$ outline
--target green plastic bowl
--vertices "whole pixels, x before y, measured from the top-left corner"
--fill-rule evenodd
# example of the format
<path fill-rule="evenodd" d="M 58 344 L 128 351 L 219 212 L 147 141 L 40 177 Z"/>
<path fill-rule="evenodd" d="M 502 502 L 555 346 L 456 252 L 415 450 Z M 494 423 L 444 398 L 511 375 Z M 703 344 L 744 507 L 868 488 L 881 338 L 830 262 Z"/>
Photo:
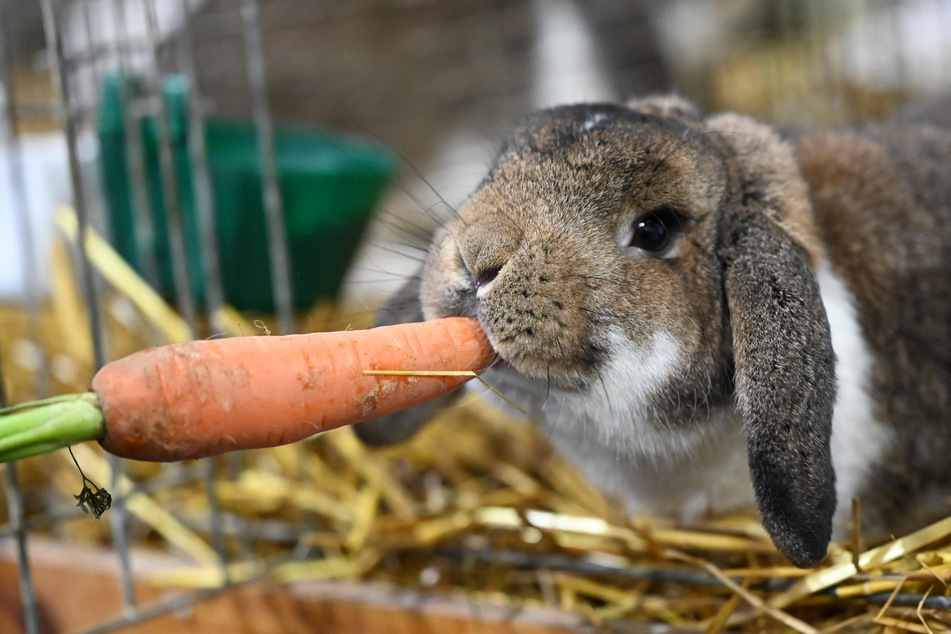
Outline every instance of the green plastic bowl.
<path fill-rule="evenodd" d="M 300 127 L 279 127 L 274 135 L 277 170 L 283 205 L 286 238 L 290 253 L 291 279 L 295 309 L 306 309 L 319 299 L 335 297 L 369 219 L 398 166 L 394 156 L 385 148 L 352 135 Z M 274 309 L 260 166 L 255 128 L 248 122 L 207 120 L 204 128 L 215 209 L 216 232 L 225 300 L 239 309 L 270 312 Z M 155 259 L 160 293 L 170 298 L 175 296 L 160 166 L 156 121 L 144 120 L 141 135 L 153 233 L 143 244 L 137 243 L 123 121 L 123 79 L 112 74 L 104 80 L 99 116 L 100 163 L 112 243 L 120 254 L 141 274 L 146 255 Z M 196 301 L 203 302 L 205 294 L 201 244 L 195 210 L 193 171 L 187 144 L 188 85 L 183 77 L 171 76 L 162 84 L 169 115 L 170 133 L 181 209 L 190 285 Z M 137 91 L 136 83 L 128 82 L 125 90 Z"/>

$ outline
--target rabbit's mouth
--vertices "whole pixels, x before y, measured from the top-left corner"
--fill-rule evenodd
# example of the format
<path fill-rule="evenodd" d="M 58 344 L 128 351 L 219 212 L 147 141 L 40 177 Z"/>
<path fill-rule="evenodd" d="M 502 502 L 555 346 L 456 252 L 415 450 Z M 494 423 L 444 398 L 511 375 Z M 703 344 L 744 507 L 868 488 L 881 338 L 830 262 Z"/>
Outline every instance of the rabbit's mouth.
<path fill-rule="evenodd" d="M 554 357 L 534 349 L 527 350 L 524 342 L 503 341 L 498 343 L 490 332 L 489 337 L 497 354 L 497 360 L 492 364 L 491 369 L 508 377 L 519 377 L 519 381 L 540 382 L 548 389 L 556 389 L 568 392 L 575 392 L 587 385 L 597 372 L 594 365 L 588 360 L 579 359 L 556 352 Z M 559 350 L 557 344 L 550 344 L 551 349 Z"/>
<path fill-rule="evenodd" d="M 685 361 L 683 345 L 668 331 L 658 331 L 640 343 L 635 343 L 617 326 L 606 328 L 602 341 L 589 340 L 586 345 L 569 348 L 564 344 L 553 340 L 538 342 L 530 348 L 523 340 L 499 341 L 488 327 L 486 331 L 498 357 L 491 367 L 492 373 L 526 386 L 530 384 L 540 385 L 546 391 L 555 390 L 566 393 L 578 393 L 593 389 L 608 389 L 607 384 L 620 391 L 632 389 L 646 393 L 652 393 L 667 384 L 672 376 L 681 371 Z"/>
<path fill-rule="evenodd" d="M 595 378 L 599 367 L 604 360 L 607 349 L 592 339 L 586 328 L 568 325 L 562 320 L 546 316 L 537 304 L 510 307 L 511 302 L 481 301 L 475 307 L 470 316 L 477 317 L 499 359 L 492 368 L 510 374 L 517 374 L 529 379 L 542 381 L 548 386 L 568 391 L 575 391 Z"/>

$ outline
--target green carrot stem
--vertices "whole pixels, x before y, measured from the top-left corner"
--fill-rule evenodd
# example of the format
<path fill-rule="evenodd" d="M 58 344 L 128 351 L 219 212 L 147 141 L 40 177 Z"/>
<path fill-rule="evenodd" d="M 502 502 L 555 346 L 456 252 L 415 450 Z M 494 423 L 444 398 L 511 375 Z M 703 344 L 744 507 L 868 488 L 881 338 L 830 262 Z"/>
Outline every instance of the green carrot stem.
<path fill-rule="evenodd" d="M 43 399 L 16 404 L 5 407 L 0 409 L 0 417 L 17 412 L 30 409 L 34 409 L 43 406 L 58 403 L 75 401 L 78 398 L 91 398 L 95 399 L 95 395 L 91 393 L 86 393 L 80 394 L 72 393 L 53 396 Z"/>
<path fill-rule="evenodd" d="M 104 433 L 104 418 L 95 394 L 71 394 L 15 406 L 0 410 L 0 463 L 50 452 L 72 444 L 101 438 Z"/>

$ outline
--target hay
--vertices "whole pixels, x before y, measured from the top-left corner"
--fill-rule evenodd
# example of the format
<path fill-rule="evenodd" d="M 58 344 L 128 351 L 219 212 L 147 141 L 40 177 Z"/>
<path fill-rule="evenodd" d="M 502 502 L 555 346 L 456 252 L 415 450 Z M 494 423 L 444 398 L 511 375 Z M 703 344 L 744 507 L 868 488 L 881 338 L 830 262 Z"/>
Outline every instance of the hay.
<path fill-rule="evenodd" d="M 827 561 L 815 571 L 793 570 L 773 548 L 750 512 L 687 528 L 654 518 L 624 518 L 527 424 L 504 417 L 475 402 L 443 413 L 407 446 L 375 452 L 362 447 L 349 430 L 338 430 L 296 445 L 216 459 L 218 503 L 227 519 L 230 566 L 223 570 L 212 549 L 203 483 L 192 481 L 133 493 L 125 500 L 136 521 L 137 543 L 172 549 L 195 562 L 193 566 L 164 572 L 151 581 L 181 587 L 204 587 L 265 576 L 282 583 L 314 579 L 367 579 L 512 606 L 552 605 L 575 612 L 600 625 L 620 620 L 651 620 L 704 631 L 868 631 L 877 627 L 905 631 L 939 631 L 948 624 L 948 578 L 951 571 L 951 519 L 860 554 L 861 570 L 854 568 L 849 544 L 834 544 Z M 91 478 L 110 481 L 94 446 L 77 447 L 77 457 Z M 64 458 L 57 483 L 71 493 L 77 479 Z M 82 538 L 109 542 L 105 521 L 98 524 L 101 534 Z M 138 478 L 162 478 L 175 465 Z"/>
<path fill-rule="evenodd" d="M 943 631 L 951 625 L 951 517 L 875 548 L 864 549 L 859 530 L 849 543 L 832 545 L 828 559 L 812 572 L 792 568 L 775 551 L 751 510 L 686 528 L 658 518 L 627 518 L 529 425 L 471 399 L 440 414 L 411 444 L 374 452 L 361 445 L 349 429 L 336 430 L 294 445 L 221 457 L 208 462 L 165 465 L 130 463 L 115 482 L 97 446 L 75 447 L 81 467 L 96 482 L 126 496 L 125 503 L 134 519 L 130 528 L 133 544 L 173 550 L 194 563 L 180 570 L 165 571 L 151 581 L 181 587 L 204 587 L 266 576 L 283 584 L 310 579 L 367 579 L 463 597 L 472 602 L 516 607 L 553 606 L 580 614 L 596 625 L 647 620 L 707 632 Z M 17 307 L 0 308 L 0 355 L 11 403 L 35 398 L 36 371 L 22 347 L 41 346 L 46 359 L 65 359 L 80 369 L 68 380 L 53 379 L 56 391 L 82 391 L 91 376 L 88 342 L 76 324 L 82 310 L 59 286 L 37 325 Z M 18 463 L 27 500 L 41 500 L 52 485 L 66 507 L 81 484 L 68 454 L 62 452 Z M 125 298 L 108 293 L 104 299 L 111 343 L 117 353 L 145 345 L 154 329 L 143 316 L 117 318 L 111 307 Z M 108 521 L 95 522 L 78 513 L 55 521 L 57 534 L 76 543 L 110 542 Z M 228 564 L 223 566 L 214 547 L 208 511 L 210 499 L 220 507 Z M 359 322 L 359 317 L 322 307 L 304 321 L 314 324 Z M 252 320 L 231 315 L 238 331 L 259 330 Z M 78 339 L 63 344 L 60 327 L 70 321 Z M 36 503 L 26 510 L 35 519 L 47 511 Z"/>

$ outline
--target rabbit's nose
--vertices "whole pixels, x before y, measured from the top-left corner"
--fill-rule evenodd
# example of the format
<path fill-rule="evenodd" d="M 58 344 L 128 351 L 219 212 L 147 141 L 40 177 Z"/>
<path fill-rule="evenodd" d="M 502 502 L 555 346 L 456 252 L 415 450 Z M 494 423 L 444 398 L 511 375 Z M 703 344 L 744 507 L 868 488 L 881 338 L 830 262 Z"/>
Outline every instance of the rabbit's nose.
<path fill-rule="evenodd" d="M 485 288 L 499 277 L 509 260 L 513 249 L 512 245 L 505 244 L 504 241 L 493 236 L 484 240 L 472 241 L 462 244 L 460 250 L 461 263 L 470 277 L 476 289 L 480 290 Z"/>
<path fill-rule="evenodd" d="M 474 279 L 477 287 L 481 288 L 494 280 L 498 275 L 503 266 L 491 265 L 482 268 L 476 271 L 470 271 L 470 272 Z"/>
<path fill-rule="evenodd" d="M 471 266 L 463 256 L 462 263 L 471 280 L 476 292 L 485 291 L 488 285 L 496 279 L 506 263 L 493 263 L 481 262 L 477 260 Z"/>

